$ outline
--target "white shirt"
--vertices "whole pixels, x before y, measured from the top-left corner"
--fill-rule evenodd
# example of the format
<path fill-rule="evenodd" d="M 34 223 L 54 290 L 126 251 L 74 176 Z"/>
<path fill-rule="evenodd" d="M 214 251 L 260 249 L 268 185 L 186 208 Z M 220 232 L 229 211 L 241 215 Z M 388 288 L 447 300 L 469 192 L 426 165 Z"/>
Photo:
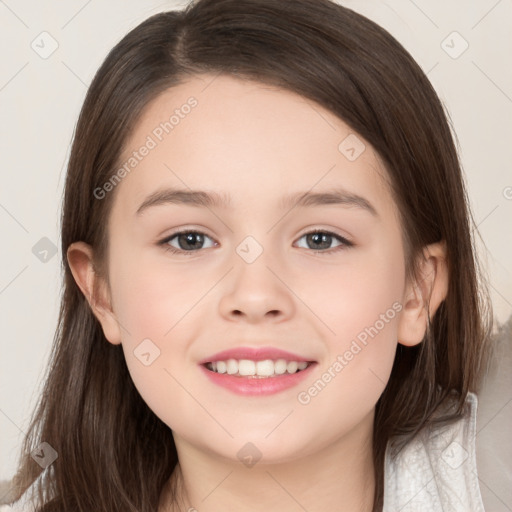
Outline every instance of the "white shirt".
<path fill-rule="evenodd" d="M 396 459 L 392 459 L 390 455 L 391 442 L 389 443 L 385 458 L 384 489 L 384 503 L 383 512 L 485 512 L 481 497 L 477 474 L 475 446 L 477 399 L 476 395 L 470 393 L 466 401 L 466 413 L 464 417 L 452 424 L 434 430 L 430 428 L 425 429 L 403 449 Z M 27 497 L 30 488 L 18 504 L 0 506 L 0 512 L 33 512 Z"/>
<path fill-rule="evenodd" d="M 476 453 L 475 449 L 477 398 L 472 392 L 467 396 L 465 416 L 456 422 L 436 429 L 427 428 L 420 432 L 416 438 L 407 445 L 394 461 L 390 457 L 390 443 L 386 451 L 385 470 L 384 512 L 485 512 L 480 491 L 476 466 Z"/>

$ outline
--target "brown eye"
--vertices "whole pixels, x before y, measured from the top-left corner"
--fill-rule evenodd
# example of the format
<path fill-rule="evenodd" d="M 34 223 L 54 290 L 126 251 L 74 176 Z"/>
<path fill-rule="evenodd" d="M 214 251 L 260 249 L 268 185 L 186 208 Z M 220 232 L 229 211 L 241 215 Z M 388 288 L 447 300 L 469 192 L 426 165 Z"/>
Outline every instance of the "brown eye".
<path fill-rule="evenodd" d="M 161 245 L 168 246 L 165 248 L 174 252 L 196 252 L 200 249 L 212 247 L 216 244 L 212 241 L 209 245 L 204 246 L 205 242 L 211 241 L 212 239 L 203 233 L 195 231 L 182 231 L 171 235 L 160 242 Z"/>
<path fill-rule="evenodd" d="M 344 238 L 331 232 L 323 231 L 314 231 L 303 235 L 299 240 L 305 239 L 305 245 L 299 245 L 299 247 L 325 252 L 329 249 L 341 249 L 352 246 L 353 244 Z M 336 244 L 333 246 L 333 242 Z"/>
<path fill-rule="evenodd" d="M 177 235 L 176 239 L 178 243 L 180 249 L 186 250 L 190 250 L 199 249 L 204 242 L 204 236 L 199 233 L 186 233 L 184 234 Z"/>

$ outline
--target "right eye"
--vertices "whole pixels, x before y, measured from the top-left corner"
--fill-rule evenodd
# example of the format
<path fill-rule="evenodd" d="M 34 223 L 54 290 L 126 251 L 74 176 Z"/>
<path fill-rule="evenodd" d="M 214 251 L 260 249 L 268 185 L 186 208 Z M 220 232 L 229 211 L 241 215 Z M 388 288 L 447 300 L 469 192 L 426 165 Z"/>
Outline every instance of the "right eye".
<path fill-rule="evenodd" d="M 203 247 L 205 239 L 212 240 L 210 237 L 198 231 L 186 230 L 182 230 L 166 237 L 158 244 L 164 246 L 164 249 L 172 252 L 181 254 L 195 252 L 199 249 L 216 246 L 216 242 L 211 243 L 208 247 Z"/>

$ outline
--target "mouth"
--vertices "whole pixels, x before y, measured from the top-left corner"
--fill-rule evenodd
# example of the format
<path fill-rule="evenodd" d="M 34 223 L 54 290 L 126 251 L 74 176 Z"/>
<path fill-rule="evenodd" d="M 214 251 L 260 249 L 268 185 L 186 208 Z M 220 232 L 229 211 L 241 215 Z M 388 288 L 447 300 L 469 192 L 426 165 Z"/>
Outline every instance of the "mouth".
<path fill-rule="evenodd" d="M 199 367 L 210 382 L 237 395 L 262 397 L 279 393 L 297 386 L 313 372 L 318 362 L 302 356 L 271 347 L 256 348 L 248 347 L 241 347 L 217 353 L 199 362 Z"/>
<path fill-rule="evenodd" d="M 208 371 L 219 374 L 229 375 L 233 377 L 259 379 L 274 378 L 285 375 L 290 375 L 302 372 L 316 362 L 312 361 L 304 361 L 288 360 L 283 358 L 275 359 L 256 360 L 246 359 L 231 359 L 220 360 L 204 363 L 203 365 Z"/>

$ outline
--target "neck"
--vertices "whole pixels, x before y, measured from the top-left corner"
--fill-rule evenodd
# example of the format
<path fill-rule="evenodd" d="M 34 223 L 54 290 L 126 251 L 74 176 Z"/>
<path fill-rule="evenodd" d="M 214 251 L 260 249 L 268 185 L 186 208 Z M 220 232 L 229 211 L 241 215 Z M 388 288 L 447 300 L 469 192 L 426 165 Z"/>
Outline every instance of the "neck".
<path fill-rule="evenodd" d="M 300 510 L 335 510 L 339 512 L 372 512 L 373 507 L 375 484 L 372 446 L 373 414 L 352 432 L 328 445 L 323 451 L 287 462 L 271 464 L 257 463 L 249 468 L 239 462 L 216 457 L 192 446 L 174 433 L 175 440 L 180 462 L 173 473 L 161 498 L 160 512 L 215 512 L 219 510 L 236 510 L 240 512 L 266 512 L 271 511 L 290 512 Z M 171 488 L 176 489 L 176 499 L 172 498 Z"/>

